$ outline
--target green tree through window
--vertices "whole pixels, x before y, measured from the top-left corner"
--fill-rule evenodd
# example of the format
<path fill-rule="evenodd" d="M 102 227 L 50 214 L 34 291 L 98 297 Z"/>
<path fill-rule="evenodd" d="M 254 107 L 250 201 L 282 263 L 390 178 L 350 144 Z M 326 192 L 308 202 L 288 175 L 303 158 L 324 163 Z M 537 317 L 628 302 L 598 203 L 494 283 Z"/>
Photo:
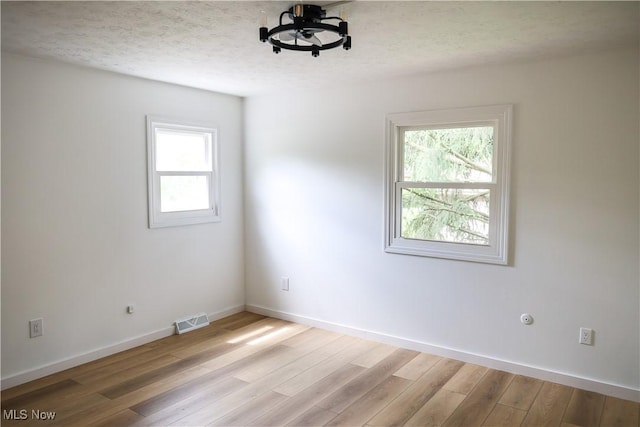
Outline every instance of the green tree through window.
<path fill-rule="evenodd" d="M 493 136 L 493 127 L 468 127 L 466 128 L 405 130 L 404 137 L 403 177 L 406 182 L 436 183 L 469 182 L 492 182 Z M 432 240 L 484 245 L 488 244 L 490 190 L 485 188 L 466 189 L 462 188 L 436 187 L 432 188 L 402 188 L 402 207 L 401 236 L 410 239 Z"/>

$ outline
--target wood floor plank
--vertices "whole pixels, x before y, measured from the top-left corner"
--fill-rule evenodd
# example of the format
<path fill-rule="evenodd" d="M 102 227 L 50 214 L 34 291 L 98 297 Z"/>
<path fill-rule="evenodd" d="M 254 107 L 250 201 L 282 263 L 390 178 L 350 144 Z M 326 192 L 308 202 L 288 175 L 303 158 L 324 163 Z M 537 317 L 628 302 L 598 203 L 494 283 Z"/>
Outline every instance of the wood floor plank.
<path fill-rule="evenodd" d="M 284 364 L 288 364 L 298 359 L 306 354 L 306 353 L 298 349 L 278 344 L 272 348 L 280 350 L 264 355 L 249 365 L 238 371 L 234 375 L 235 377 L 247 382 L 254 382 L 268 374 Z"/>
<path fill-rule="evenodd" d="M 432 367 L 439 361 L 442 359 L 441 357 L 424 353 L 420 353 L 412 360 L 393 374 L 396 376 L 411 380 L 416 380 Z"/>
<path fill-rule="evenodd" d="M 226 415 L 215 420 L 208 425 L 215 426 L 243 426 L 267 412 L 274 406 L 277 405 L 287 399 L 288 397 L 272 391 L 268 391 L 240 406 Z"/>
<path fill-rule="evenodd" d="M 237 361 L 259 352 L 270 345 L 274 345 L 285 339 L 300 333 L 309 328 L 307 326 L 288 324 L 284 324 L 273 331 L 257 339 L 262 341 L 251 340 L 245 345 L 241 346 L 234 350 L 213 359 L 203 365 L 209 369 L 214 370 L 222 368 Z"/>
<path fill-rule="evenodd" d="M 347 363 L 339 367 L 334 371 L 320 380 L 314 383 L 281 404 L 276 406 L 270 411 L 249 423 L 252 426 L 274 426 L 285 425 L 304 413 L 318 402 L 350 380 L 363 372 L 365 368 Z"/>
<path fill-rule="evenodd" d="M 284 341 L 277 345 L 291 348 L 282 356 L 270 359 L 264 358 L 259 362 L 254 363 L 235 374 L 236 377 L 247 382 L 253 382 L 264 376 L 305 356 L 308 354 L 325 347 L 334 348 L 329 345 L 340 337 L 338 334 L 321 334 L 313 333 L 310 335 L 316 339 L 309 340 L 305 338 L 303 341 L 297 341 L 294 345 L 290 344 L 286 345 Z M 328 353 L 318 351 L 317 355 L 312 356 L 311 360 L 320 360 L 325 354 L 328 358 Z M 306 336 L 308 332 L 306 331 L 297 335 Z"/>
<path fill-rule="evenodd" d="M 259 394 L 254 392 L 249 385 L 235 392 L 229 394 L 197 410 L 191 412 L 184 417 L 168 425 L 173 426 L 198 426 L 209 425 L 219 418 L 226 416 L 246 404 L 259 397 Z"/>
<path fill-rule="evenodd" d="M 340 337 L 341 335 L 337 333 L 313 327 L 301 333 L 296 335 L 281 342 L 281 344 L 292 347 L 309 346 L 321 341 L 325 342 L 329 342 Z"/>
<path fill-rule="evenodd" d="M 52 421 L 57 425 L 63 425 L 65 418 L 76 412 L 78 407 L 89 408 L 98 407 L 109 400 L 101 396 L 93 394 L 89 394 L 72 402 L 65 398 L 63 401 L 58 401 L 54 398 L 31 405 L 22 408 L 28 413 L 31 422 L 36 420 L 31 420 L 33 411 L 55 413 L 55 419 Z M 21 426 L 32 424 L 30 422 L 10 420 L 5 420 L 3 412 L 3 418 L 0 424 L 4 427 Z M 40 421 L 36 421 L 38 425 L 48 425 L 49 421 Z"/>
<path fill-rule="evenodd" d="M 31 404 L 33 404 L 69 389 L 70 388 L 78 388 L 82 386 L 79 383 L 71 379 L 66 379 L 40 388 L 29 391 L 25 393 L 2 401 L 2 408 L 7 410 L 14 409 L 21 409 Z"/>
<path fill-rule="evenodd" d="M 216 373 L 216 377 L 220 378 L 224 376 L 234 374 L 249 366 L 266 358 L 271 358 L 286 353 L 287 348 L 283 346 L 271 345 L 273 346 L 261 346 L 251 347 L 250 351 L 246 352 L 236 359 L 229 357 L 232 352 L 239 356 L 235 350 L 224 354 L 220 357 L 225 358 L 224 362 L 218 362 L 219 357 L 198 365 Z"/>
<path fill-rule="evenodd" d="M 271 391 L 269 387 L 273 385 L 270 381 L 272 376 L 268 376 L 254 383 L 250 384 L 237 392 L 230 394 L 219 400 L 177 421 L 175 425 L 203 425 L 208 424 L 220 417 L 228 414 L 247 402 L 256 398 L 263 394 Z M 300 405 L 312 406 L 315 402 L 311 401 L 305 402 L 301 401 L 297 410 L 304 411 L 305 407 Z M 335 387 L 335 384 L 326 384 L 327 387 Z M 287 346 L 277 346 L 284 349 Z M 266 351 L 275 348 L 273 347 Z"/>
<path fill-rule="evenodd" d="M 466 397 L 466 395 L 442 388 L 405 423 L 405 426 L 419 426 L 423 427 L 438 426 L 442 426 L 444 423 Z"/>
<path fill-rule="evenodd" d="M 65 418 L 76 412 L 78 407 L 87 408 L 98 407 L 98 405 L 108 402 L 108 398 L 95 394 L 88 394 L 78 399 L 70 401 L 68 399 L 56 400 L 55 398 L 26 405 L 20 408 L 28 413 L 28 418 L 32 418 L 32 411 L 37 411 L 55 413 L 55 417 L 54 421 L 56 425 L 63 425 Z M 31 423 L 24 420 L 7 420 L 3 413 L 3 417 L 1 423 L 2 427 L 24 426 Z M 38 425 L 44 425 L 49 424 L 47 421 L 37 421 Z M 7 409 L 3 408 L 3 411 Z"/>
<path fill-rule="evenodd" d="M 471 391 L 488 371 L 488 368 L 469 363 L 464 364 L 466 365 L 443 387 L 452 391 L 463 394 L 469 394 Z"/>
<path fill-rule="evenodd" d="M 70 413 L 60 424 L 65 426 L 82 427 L 93 423 L 97 423 L 122 411 L 152 396 L 173 388 L 209 372 L 208 370 L 198 367 L 167 377 L 160 382 L 151 384 L 133 392 L 113 400 L 110 399 L 97 405 L 90 407 L 79 407 Z"/>
<path fill-rule="evenodd" d="M 263 392 L 266 390 L 276 390 L 280 385 L 314 367 L 319 364 L 338 351 L 338 347 L 334 347 L 333 342 L 323 348 L 309 351 L 300 357 L 290 361 L 286 360 L 288 363 L 284 364 L 285 358 L 279 360 L 283 362 L 284 366 L 276 367 L 268 373 L 261 377 L 253 380 L 252 387 L 258 392 Z M 298 356 L 302 353 L 299 348 L 290 353 Z M 238 375 L 234 374 L 235 378 Z"/>
<path fill-rule="evenodd" d="M 206 423 L 216 418 L 214 412 L 229 409 L 229 405 L 240 402 L 248 396 L 257 396 L 270 391 L 270 389 L 292 377 L 329 355 L 322 352 L 314 352 L 312 348 L 307 348 L 307 356 L 300 357 L 304 349 L 299 347 L 295 349 L 278 344 L 261 350 L 231 364 L 217 370 L 208 375 L 209 382 L 219 377 L 234 375 L 234 377 L 248 365 L 263 366 L 265 361 L 269 361 L 269 365 L 273 368 L 261 378 L 254 378 L 255 382 L 236 392 L 239 394 L 230 393 L 226 402 L 227 407 L 222 409 L 208 408 L 190 406 L 191 411 L 198 411 L 199 415 L 194 415 L 183 420 L 176 418 L 170 421 L 196 423 Z M 159 404 L 169 399 L 179 398 L 183 393 L 168 395 L 162 397 L 161 401 L 147 402 L 134 408 L 139 411 L 157 410 Z M 271 363 L 278 360 L 283 364 L 290 359 L 296 359 L 279 368 Z M 162 416 L 165 421 L 168 417 Z"/>
<path fill-rule="evenodd" d="M 384 359 L 396 350 L 397 348 L 387 344 L 376 344 L 373 348 L 352 361 L 353 364 L 367 368 L 371 368 L 372 367 Z"/>
<path fill-rule="evenodd" d="M 157 351 L 160 350 L 166 353 L 171 354 L 178 352 L 184 349 L 190 349 L 211 341 L 219 341 L 225 339 L 230 332 L 225 329 L 217 329 L 210 325 L 184 334 L 176 335 L 169 337 L 169 339 L 161 345 L 157 345 L 153 348 Z M 172 341 L 168 340 L 176 336 Z"/>
<path fill-rule="evenodd" d="M 211 326 L 232 331 L 243 327 L 249 325 L 251 325 L 267 317 L 259 314 L 244 311 L 215 321 L 211 323 Z"/>
<path fill-rule="evenodd" d="M 298 427 L 313 427 L 325 425 L 326 422 L 333 418 L 336 414 L 334 412 L 314 406 L 290 422 L 285 426 Z"/>
<path fill-rule="evenodd" d="M 543 381 L 519 375 L 517 375 L 513 380 L 498 403 L 518 409 L 528 411 L 542 386 Z"/>
<path fill-rule="evenodd" d="M 323 379 L 355 358 L 374 345 L 373 343 L 364 340 L 356 339 L 355 342 L 348 343 L 345 348 L 318 364 L 274 388 L 274 390 L 282 394 L 290 396 L 294 396 L 319 381 Z"/>
<path fill-rule="evenodd" d="M 165 426 L 184 418 L 188 415 L 232 393 L 236 392 L 249 384 L 232 377 L 227 377 L 215 381 L 200 389 L 192 393 L 185 390 L 187 393 L 174 394 L 169 391 L 168 394 L 158 394 L 157 397 L 140 403 L 141 406 L 134 405 L 131 409 L 134 409 L 146 417 L 135 424 L 136 427 L 161 426 Z"/>
<path fill-rule="evenodd" d="M 258 397 L 263 393 L 270 392 L 269 387 L 269 377 L 265 378 L 256 383 L 250 384 L 237 392 L 228 395 L 220 399 L 177 421 L 175 425 L 203 425 L 212 422 L 216 419 L 229 413 L 245 403 Z M 320 383 L 319 385 L 312 388 L 310 392 L 304 393 L 296 400 L 296 407 L 287 409 L 286 417 L 294 417 L 315 404 L 315 400 L 331 391 L 335 384 L 351 378 L 351 373 L 342 371 L 337 375 L 332 375 L 333 382 Z M 272 409 L 269 414 L 264 414 L 267 418 L 275 416 Z M 279 425 L 284 423 L 284 419 L 282 422 L 273 423 Z M 276 404 L 274 409 L 280 407 Z M 357 371 L 352 374 L 357 375 Z M 283 414 L 276 414 L 280 416 Z"/>
<path fill-rule="evenodd" d="M 18 385 L 14 387 L 2 390 L 0 400 L 3 405 L 7 401 L 14 398 L 34 391 L 69 379 L 69 376 L 61 372 L 41 378 L 37 380 Z"/>
<path fill-rule="evenodd" d="M 96 423 L 88 424 L 92 427 L 104 427 L 125 426 L 129 426 L 142 419 L 142 416 L 128 409 L 119 412 Z"/>
<path fill-rule="evenodd" d="M 429 401 L 463 366 L 464 362 L 457 361 L 450 359 L 442 359 L 434 366 L 418 379 L 373 418 L 367 422 L 368 425 L 375 426 L 396 426 L 403 425 L 417 413 L 419 409 Z"/>
<path fill-rule="evenodd" d="M 496 404 L 492 411 L 482 425 L 486 427 L 506 427 L 519 426 L 526 415 L 526 410 L 517 409 L 513 407 L 500 404 Z"/>
<path fill-rule="evenodd" d="M 223 415 L 234 408 L 237 403 L 241 405 L 253 399 L 259 399 L 265 394 L 273 394 L 272 389 L 278 385 L 296 375 L 315 361 L 328 356 L 322 352 L 306 348 L 307 354 L 279 369 L 276 369 L 250 383 L 241 390 L 226 397 L 226 401 L 216 402 L 216 405 L 222 405 L 215 410 L 218 415 Z M 299 347 L 297 348 L 291 348 L 285 353 L 298 356 L 303 353 L 303 349 Z M 205 421 L 208 416 L 206 413 L 212 409 L 211 406 L 210 408 L 201 410 L 200 419 Z M 279 344 L 270 348 L 273 349 L 278 347 L 287 348 L 286 346 Z M 283 362 L 289 359 L 282 357 L 277 358 Z M 189 422 L 196 421 L 190 418 Z"/>
<path fill-rule="evenodd" d="M 209 325 L 195 330 L 187 332 L 189 333 L 172 335 L 163 339 L 147 344 L 147 346 L 152 347 L 154 351 L 168 353 L 193 344 L 211 338 L 221 336 L 229 332 L 226 330 Z"/>
<path fill-rule="evenodd" d="M 620 427 L 627 426 L 638 426 L 640 423 L 640 404 L 635 402 L 629 401 L 607 396 L 605 400 L 600 426 Z"/>
<path fill-rule="evenodd" d="M 205 350 L 218 343 L 226 342 L 238 337 L 248 330 L 255 330 L 257 325 L 264 325 L 273 328 L 283 325 L 289 324 L 289 322 L 271 318 L 260 317 L 257 321 L 248 324 L 242 319 L 243 326 L 230 330 L 225 328 L 226 324 L 219 325 L 224 319 L 202 328 L 191 331 L 185 334 L 175 335 L 147 344 L 153 347 L 154 351 L 168 354 L 172 354 L 180 358 L 186 357 L 201 349 Z"/>
<path fill-rule="evenodd" d="M 80 393 L 75 397 L 70 397 L 62 393 L 57 396 L 53 396 L 45 401 L 42 401 L 34 405 L 25 407 L 28 411 L 35 410 L 48 411 L 56 413 L 56 422 L 60 422 L 78 411 L 78 408 L 94 408 L 109 402 L 109 400 L 103 396 L 95 393 Z M 2 425 L 5 425 L 3 421 Z"/>
<path fill-rule="evenodd" d="M 175 362 L 146 372 L 140 375 L 135 376 L 110 387 L 103 389 L 99 393 L 111 399 L 115 399 L 119 397 L 140 389 L 148 385 L 153 384 L 169 375 L 179 373 L 193 367 L 199 365 L 188 359 L 177 359 Z"/>
<path fill-rule="evenodd" d="M 484 375 L 481 380 L 446 422 L 444 426 L 457 426 L 480 425 L 484 421 L 507 388 L 515 375 L 500 371 L 491 370 Z"/>
<path fill-rule="evenodd" d="M 247 383 L 232 377 L 219 379 L 217 373 L 209 373 L 182 384 L 176 387 L 150 397 L 130 407 L 137 413 L 146 417 L 191 398 L 189 405 L 194 406 L 193 401 L 201 399 L 192 397 L 203 396 L 214 396 L 219 397 L 236 390 Z M 177 411 L 182 410 L 179 406 L 173 409 Z"/>
<path fill-rule="evenodd" d="M 604 396 L 600 394 L 583 390 L 575 389 L 567 407 L 563 418 L 563 422 L 583 426 L 599 426 L 604 404 Z"/>
<path fill-rule="evenodd" d="M 272 332 L 276 328 L 286 325 L 286 322 L 278 321 L 274 319 L 266 318 L 232 331 L 220 330 L 220 334 L 209 336 L 196 341 L 191 341 L 183 345 L 176 344 L 170 349 L 163 350 L 179 358 L 184 358 L 189 357 L 196 353 L 201 352 L 210 351 L 219 346 L 235 348 L 240 346 L 245 342 L 252 339 L 260 337 Z"/>
<path fill-rule="evenodd" d="M 362 396 L 375 387 L 416 356 L 417 352 L 409 350 L 398 349 L 369 369 L 365 371 L 360 375 L 334 392 L 316 405 L 320 407 L 338 413 L 342 411 Z"/>
<path fill-rule="evenodd" d="M 145 354 L 139 355 L 134 358 L 124 360 L 105 366 L 105 367 L 72 377 L 77 382 L 83 384 L 99 384 L 103 387 L 110 386 L 116 384 L 120 381 L 127 378 L 130 374 L 135 375 L 164 366 L 179 360 L 177 357 L 162 353 L 156 353 L 150 357 Z"/>
<path fill-rule="evenodd" d="M 545 382 L 530 408 L 522 424 L 524 426 L 556 426 L 561 423 L 564 412 L 571 397 L 572 391 L 570 387 L 552 383 Z"/>
<path fill-rule="evenodd" d="M 12 398 L 61 381 L 74 378 L 76 376 L 99 369 L 103 367 L 120 361 L 126 359 L 134 358 L 144 353 L 151 354 L 152 348 L 144 345 L 124 351 L 81 365 L 47 376 L 43 378 L 13 387 L 8 389 L 2 390 L 2 402 Z"/>
<path fill-rule="evenodd" d="M 347 349 L 364 341 L 358 338 L 345 335 L 340 335 L 336 340 L 332 340 L 316 350 L 315 351 L 326 354 L 328 356 L 332 356 Z"/>
<path fill-rule="evenodd" d="M 363 425 L 385 407 L 412 383 L 411 381 L 406 379 L 395 376 L 390 376 L 385 380 L 348 407 L 339 414 L 326 422 L 328 426 L 350 426 Z"/>

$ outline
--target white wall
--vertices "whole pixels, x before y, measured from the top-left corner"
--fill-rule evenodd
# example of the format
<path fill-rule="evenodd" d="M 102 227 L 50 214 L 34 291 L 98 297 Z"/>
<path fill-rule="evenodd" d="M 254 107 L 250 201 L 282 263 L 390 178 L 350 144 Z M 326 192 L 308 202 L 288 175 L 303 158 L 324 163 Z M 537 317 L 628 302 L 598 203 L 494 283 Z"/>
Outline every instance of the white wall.
<path fill-rule="evenodd" d="M 199 312 L 216 313 L 242 309 L 244 302 L 242 173 L 243 99 L 98 71 L 10 55 L 2 56 L 2 375 L 3 379 L 157 331 L 169 331 L 174 319 Z M 223 220 L 219 223 L 159 229 L 147 228 L 146 114 L 158 114 L 217 124 L 220 140 Z M 44 337 L 28 339 L 28 319 L 44 317 Z M 125 314 L 127 304 L 135 304 L 136 312 L 132 315 Z"/>
<path fill-rule="evenodd" d="M 247 304 L 252 308 L 317 320 L 550 371 L 634 390 L 640 389 L 639 353 L 639 150 L 638 49 L 632 49 L 535 62 L 477 68 L 318 91 L 282 91 L 276 95 L 250 98 L 246 101 L 245 135 L 246 275 Z M 383 252 L 383 150 L 386 113 L 497 104 L 515 103 L 512 170 L 511 263 L 510 267 L 391 254 Z M 580 326 L 594 328 L 595 346 L 577 344 Z M 518 319 L 526 311 L 536 318 L 532 326 L 523 326 Z M 290 277 L 290 292 L 279 291 L 281 275 Z"/>

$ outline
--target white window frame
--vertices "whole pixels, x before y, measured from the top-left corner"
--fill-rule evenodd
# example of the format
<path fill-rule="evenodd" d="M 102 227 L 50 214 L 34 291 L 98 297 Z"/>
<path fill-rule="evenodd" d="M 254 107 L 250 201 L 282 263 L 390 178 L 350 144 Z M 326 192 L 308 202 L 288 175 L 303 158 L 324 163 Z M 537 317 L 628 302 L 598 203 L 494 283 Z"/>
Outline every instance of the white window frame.
<path fill-rule="evenodd" d="M 443 110 L 388 114 L 386 122 L 385 189 L 385 252 L 458 260 L 508 265 L 509 191 L 512 105 L 497 105 Z M 404 140 L 403 131 L 412 128 L 446 128 L 457 127 L 483 126 L 494 126 L 493 181 L 486 183 L 467 183 L 455 182 L 441 183 L 431 182 L 409 183 L 403 182 Z M 488 188 L 491 192 L 491 198 L 489 216 L 489 245 L 481 245 L 402 238 L 400 234 L 402 188 Z"/>
<path fill-rule="evenodd" d="M 217 130 L 214 126 L 190 122 L 177 119 L 148 115 L 147 120 L 148 197 L 149 228 L 167 227 L 207 223 L 221 221 L 220 204 L 220 187 L 219 160 Z M 203 133 L 208 134 L 211 140 L 211 171 L 156 171 L 156 129 L 164 129 L 169 131 Z M 209 197 L 209 205 L 207 209 L 192 210 L 171 212 L 161 212 L 160 180 L 162 176 L 206 176 L 208 185 Z"/>

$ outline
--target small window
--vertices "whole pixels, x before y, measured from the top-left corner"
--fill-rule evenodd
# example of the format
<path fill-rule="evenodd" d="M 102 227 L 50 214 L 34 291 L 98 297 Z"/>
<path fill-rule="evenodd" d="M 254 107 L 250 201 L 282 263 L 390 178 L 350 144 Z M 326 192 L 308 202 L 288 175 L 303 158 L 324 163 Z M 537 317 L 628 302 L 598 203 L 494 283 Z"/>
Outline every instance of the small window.
<path fill-rule="evenodd" d="M 217 131 L 214 127 L 196 125 L 148 116 L 147 121 L 149 218 L 149 228 L 216 222 L 220 220 L 219 203 L 219 181 L 217 151 Z"/>
<path fill-rule="evenodd" d="M 388 252 L 500 264 L 507 264 L 509 161 L 511 106 L 494 106 L 410 113 L 390 114 L 387 119 L 386 233 L 384 249 Z"/>

